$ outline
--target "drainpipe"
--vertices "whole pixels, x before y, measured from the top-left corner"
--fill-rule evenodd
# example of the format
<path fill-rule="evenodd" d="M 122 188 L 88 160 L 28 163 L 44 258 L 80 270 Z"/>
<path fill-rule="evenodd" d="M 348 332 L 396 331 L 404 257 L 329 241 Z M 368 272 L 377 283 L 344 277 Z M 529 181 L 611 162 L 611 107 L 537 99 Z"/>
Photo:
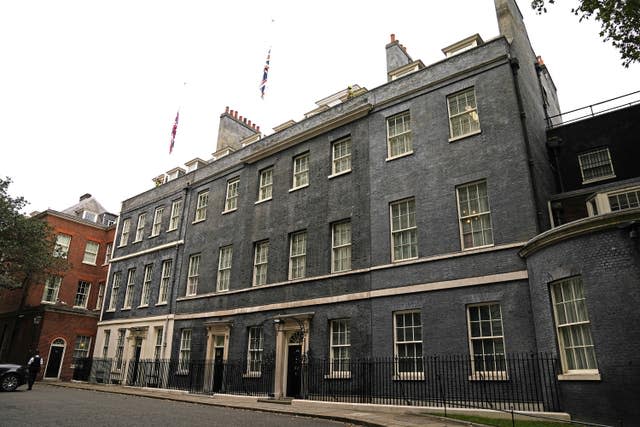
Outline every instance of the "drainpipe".
<path fill-rule="evenodd" d="M 173 269 L 173 278 L 170 289 L 168 291 L 168 312 L 164 322 L 163 335 L 163 349 L 162 347 L 163 357 L 166 357 L 165 352 L 167 344 L 169 316 L 174 313 L 174 290 L 176 287 L 176 283 L 181 276 L 181 271 L 182 263 L 178 262 L 180 251 L 180 245 L 176 245 L 175 250 L 175 266 Z M 183 189 L 183 197 L 182 210 L 180 218 L 180 231 L 178 236 L 178 240 L 184 240 L 186 230 L 187 222 L 185 218 L 185 213 L 187 205 L 187 198 L 189 186 L 185 186 Z"/>
<path fill-rule="evenodd" d="M 534 162 L 532 157 L 530 143 L 526 121 L 526 113 L 524 110 L 522 96 L 518 78 L 519 62 L 517 58 L 511 58 L 510 61 L 519 113 L 521 128 L 523 135 L 525 146 L 527 161 L 527 167 L 531 184 L 531 194 L 536 211 L 536 233 L 540 233 L 542 228 L 541 223 L 541 217 L 542 213 L 539 208 L 537 198 L 537 187 L 533 170 Z"/>

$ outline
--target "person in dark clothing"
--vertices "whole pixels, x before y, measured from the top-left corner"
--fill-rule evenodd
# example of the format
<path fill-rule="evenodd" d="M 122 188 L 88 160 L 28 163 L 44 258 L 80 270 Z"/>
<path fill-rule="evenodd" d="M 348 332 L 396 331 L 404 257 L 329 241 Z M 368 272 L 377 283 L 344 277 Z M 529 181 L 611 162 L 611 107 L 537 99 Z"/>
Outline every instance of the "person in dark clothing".
<path fill-rule="evenodd" d="M 42 360 L 39 354 L 38 350 L 36 350 L 33 355 L 29 360 L 27 364 L 29 372 L 28 385 L 28 390 L 31 390 L 33 385 L 40 370 L 42 362 Z"/>

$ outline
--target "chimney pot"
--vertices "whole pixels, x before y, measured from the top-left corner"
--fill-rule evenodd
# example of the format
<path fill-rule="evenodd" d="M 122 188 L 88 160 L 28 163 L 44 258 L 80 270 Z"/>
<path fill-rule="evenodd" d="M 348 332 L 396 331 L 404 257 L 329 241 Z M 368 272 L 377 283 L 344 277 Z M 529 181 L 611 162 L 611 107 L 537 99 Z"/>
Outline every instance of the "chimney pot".
<path fill-rule="evenodd" d="M 239 117 L 239 121 L 243 122 L 241 121 L 243 121 L 243 117 L 241 114 Z"/>
<path fill-rule="evenodd" d="M 390 36 L 391 40 L 391 44 L 392 43 L 396 41 L 395 36 L 396 35 L 392 33 Z"/>
<path fill-rule="evenodd" d="M 248 120 L 248 124 L 251 128 L 252 126 L 251 120 Z"/>
<path fill-rule="evenodd" d="M 247 124 L 247 119 L 246 116 L 243 120 L 243 123 Z"/>
<path fill-rule="evenodd" d="M 236 111 L 235 109 L 233 116 L 233 117 L 237 119 L 238 115 L 237 109 Z"/>
<path fill-rule="evenodd" d="M 259 133 L 260 129 L 260 126 L 256 126 L 256 129 Z"/>

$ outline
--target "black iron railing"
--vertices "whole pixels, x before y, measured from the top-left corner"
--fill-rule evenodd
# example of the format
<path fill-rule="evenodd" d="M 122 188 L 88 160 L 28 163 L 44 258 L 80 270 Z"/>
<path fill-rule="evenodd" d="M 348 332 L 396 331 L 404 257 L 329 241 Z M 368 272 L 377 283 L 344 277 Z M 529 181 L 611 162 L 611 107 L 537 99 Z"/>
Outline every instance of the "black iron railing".
<path fill-rule="evenodd" d="M 468 355 L 448 355 L 424 357 L 412 366 L 418 367 L 418 372 L 407 372 L 405 361 L 394 358 L 374 358 L 349 361 L 348 372 L 342 365 L 333 367 L 329 360 L 309 359 L 303 371 L 307 375 L 305 397 L 314 400 L 395 405 L 430 406 L 443 406 L 465 408 L 510 409 L 532 411 L 555 411 L 560 409 L 559 389 L 557 382 L 558 361 L 554 356 L 543 354 L 509 354 L 501 362 L 505 369 L 501 371 L 485 372 L 474 371 L 474 359 Z"/>
<path fill-rule="evenodd" d="M 88 357 L 81 357 L 77 358 L 73 358 L 73 372 L 72 379 L 78 381 L 88 381 L 90 376 L 92 365 L 92 359 Z"/>
<path fill-rule="evenodd" d="M 274 364 L 272 360 L 263 361 L 260 372 L 248 372 L 246 361 L 224 361 L 218 362 L 207 360 L 196 361 L 192 360 L 186 363 L 174 359 L 129 361 L 126 377 L 126 384 L 133 386 L 183 390 L 193 393 L 203 393 L 207 394 L 224 393 L 257 396 L 266 396 L 273 391 L 274 377 Z"/>
<path fill-rule="evenodd" d="M 328 359 L 303 357 L 300 362 L 300 398 L 312 400 L 378 404 L 535 411 L 559 411 L 561 406 L 558 382 L 559 362 L 553 354 L 508 354 L 496 361 L 478 360 L 466 355 L 436 355 L 412 359 L 410 363 L 398 358 L 374 358 L 343 360 L 334 364 Z M 93 359 L 90 378 L 92 382 L 118 383 L 132 386 L 182 390 L 192 393 L 214 394 L 219 393 L 258 396 L 267 396 L 274 392 L 275 376 L 275 364 L 272 357 L 261 362 L 259 372 L 248 372 L 246 360 L 212 361 L 206 360 L 183 362 L 173 359 L 127 361 L 118 372 L 110 359 Z M 480 366 L 499 367 L 499 371 L 483 372 L 476 369 Z"/>

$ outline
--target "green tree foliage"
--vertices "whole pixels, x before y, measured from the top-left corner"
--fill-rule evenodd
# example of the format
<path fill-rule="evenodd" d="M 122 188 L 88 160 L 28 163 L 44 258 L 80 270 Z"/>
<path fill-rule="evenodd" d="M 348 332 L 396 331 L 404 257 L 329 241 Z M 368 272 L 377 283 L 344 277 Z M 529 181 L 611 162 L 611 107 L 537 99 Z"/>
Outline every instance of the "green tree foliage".
<path fill-rule="evenodd" d="M 640 61 L 640 0 L 578 0 L 578 7 L 571 9 L 573 13 L 581 18 L 578 20 L 588 19 L 592 17 L 601 24 L 601 30 L 599 34 L 605 42 L 610 40 L 612 45 L 620 51 L 623 66 L 628 68 L 631 63 Z M 553 4 L 557 0 L 532 0 L 531 7 L 539 13 L 546 12 L 546 3 Z"/>
<path fill-rule="evenodd" d="M 67 265 L 66 259 L 54 257 L 55 238 L 49 225 L 43 221 L 22 215 L 20 211 L 27 203 L 22 197 L 12 198 L 8 193 L 8 187 L 11 182 L 10 178 L 0 179 L 0 288 L 16 288 L 24 286 L 30 281 L 42 279 L 47 272 L 57 272 L 65 270 Z"/>

